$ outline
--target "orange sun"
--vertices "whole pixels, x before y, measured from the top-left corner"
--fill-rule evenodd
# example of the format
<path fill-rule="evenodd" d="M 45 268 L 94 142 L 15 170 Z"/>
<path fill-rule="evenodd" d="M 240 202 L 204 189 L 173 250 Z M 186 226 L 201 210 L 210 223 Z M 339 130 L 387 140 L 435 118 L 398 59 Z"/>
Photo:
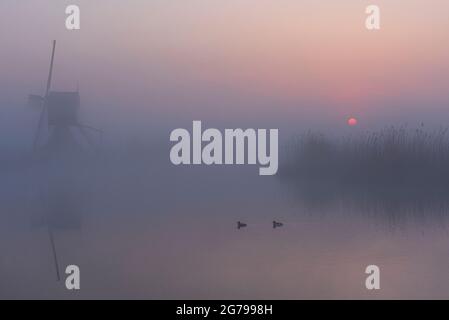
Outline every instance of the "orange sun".
<path fill-rule="evenodd" d="M 358 122 L 358 120 L 356 118 L 352 117 L 351 117 L 347 120 L 347 124 L 350 126 L 356 126 Z"/>

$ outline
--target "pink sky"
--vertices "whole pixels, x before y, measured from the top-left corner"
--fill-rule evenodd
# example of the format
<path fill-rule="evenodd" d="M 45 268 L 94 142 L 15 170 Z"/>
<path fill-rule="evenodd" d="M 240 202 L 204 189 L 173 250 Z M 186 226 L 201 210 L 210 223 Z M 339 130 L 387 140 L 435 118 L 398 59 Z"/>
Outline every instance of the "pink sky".
<path fill-rule="evenodd" d="M 393 105 L 405 112 L 418 109 L 436 110 L 449 103 L 448 89 L 449 85 L 449 2 L 445 0 L 373 1 L 224 0 L 122 1 L 69 1 L 80 5 L 82 17 L 81 31 L 69 32 L 64 29 L 64 7 L 69 3 L 46 0 L 3 0 L 0 5 L 0 24 L 2 71 L 0 75 L 1 95 L 9 101 L 21 98 L 22 92 L 43 90 L 51 39 L 57 38 L 59 42 L 55 80 L 56 89 L 73 89 L 79 80 L 85 101 L 117 111 L 132 110 L 131 115 L 150 108 L 153 116 L 158 114 L 212 117 L 249 117 L 254 114 L 289 118 L 293 115 L 301 117 L 316 113 L 326 117 L 337 119 L 349 115 L 368 117 L 380 113 L 387 116 Z M 364 28 L 365 6 L 376 3 L 381 9 L 381 31 L 371 32 Z"/>

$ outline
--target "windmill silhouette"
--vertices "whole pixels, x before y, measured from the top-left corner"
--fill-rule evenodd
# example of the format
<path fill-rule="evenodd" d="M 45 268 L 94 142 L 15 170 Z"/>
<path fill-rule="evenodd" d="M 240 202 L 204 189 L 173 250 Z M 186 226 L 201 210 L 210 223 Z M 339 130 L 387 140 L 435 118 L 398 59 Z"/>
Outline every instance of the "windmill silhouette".
<path fill-rule="evenodd" d="M 78 116 L 80 105 L 80 99 L 79 90 L 70 92 L 60 92 L 51 90 L 56 47 L 55 39 L 52 44 L 52 48 L 49 72 L 45 92 L 43 96 L 35 95 L 29 95 L 28 100 L 30 106 L 41 109 L 37 128 L 33 141 L 33 152 L 44 152 L 44 154 L 65 153 L 68 151 L 71 156 L 74 151 L 79 151 L 82 147 L 77 141 L 73 133 L 73 129 L 78 130 L 85 138 L 90 146 L 95 147 L 94 141 L 90 134 L 91 131 L 102 133 L 102 131 L 80 123 Z M 61 280 L 54 230 L 56 228 L 67 227 L 73 224 L 77 226 L 77 221 L 70 220 L 70 216 L 74 210 L 73 198 L 77 196 L 71 192 L 61 193 L 53 192 L 52 195 L 44 195 L 41 200 L 44 205 L 45 216 L 43 220 L 46 226 L 48 233 L 55 266 L 57 280 Z M 45 121 L 47 126 L 48 137 L 45 143 L 40 142 L 45 126 L 44 128 Z M 61 191 L 59 185 L 56 189 Z"/>
<path fill-rule="evenodd" d="M 29 105 L 42 108 L 33 142 L 33 152 L 42 149 L 49 151 L 74 150 L 81 149 L 72 132 L 72 128 L 78 129 L 90 145 L 95 146 L 93 138 L 89 135 L 91 130 L 102 134 L 102 131 L 80 123 L 78 117 L 78 113 L 80 106 L 80 98 L 79 91 L 69 92 L 63 92 L 51 91 L 52 80 L 56 46 L 56 41 L 54 39 L 52 49 L 50 66 L 45 93 L 43 96 L 33 95 L 29 95 Z M 47 127 L 49 135 L 47 142 L 41 147 L 39 142 L 44 128 L 45 119 L 47 122 Z"/>

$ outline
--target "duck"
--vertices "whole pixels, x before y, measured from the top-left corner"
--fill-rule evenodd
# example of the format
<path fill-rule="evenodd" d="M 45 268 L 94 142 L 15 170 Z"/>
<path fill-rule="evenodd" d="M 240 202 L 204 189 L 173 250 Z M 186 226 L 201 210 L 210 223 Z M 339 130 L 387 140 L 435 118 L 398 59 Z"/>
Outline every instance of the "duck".
<path fill-rule="evenodd" d="M 238 221 L 237 224 L 237 229 L 240 229 L 248 226 L 246 225 L 248 224 L 244 223 L 240 222 L 242 221 Z"/>
<path fill-rule="evenodd" d="M 282 227 L 283 225 L 283 223 L 279 222 L 278 222 L 274 220 L 273 223 L 273 229 L 277 228 L 278 227 Z"/>

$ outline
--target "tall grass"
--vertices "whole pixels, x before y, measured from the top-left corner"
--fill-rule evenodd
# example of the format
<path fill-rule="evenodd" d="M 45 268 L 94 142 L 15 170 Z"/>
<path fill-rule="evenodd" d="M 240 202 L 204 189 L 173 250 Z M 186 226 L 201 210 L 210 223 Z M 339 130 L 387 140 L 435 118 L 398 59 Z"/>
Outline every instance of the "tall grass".
<path fill-rule="evenodd" d="M 324 183 L 345 186 L 395 189 L 399 188 L 416 189 L 430 188 L 435 189 L 449 189 L 449 140 L 447 128 L 433 131 L 425 131 L 423 127 L 412 130 L 404 126 L 399 128 L 389 127 L 377 132 L 366 132 L 337 139 L 330 138 L 317 133 L 309 132 L 298 138 L 291 141 L 286 147 L 286 153 L 281 165 L 279 174 L 282 179 L 289 180 L 300 183 Z"/>

